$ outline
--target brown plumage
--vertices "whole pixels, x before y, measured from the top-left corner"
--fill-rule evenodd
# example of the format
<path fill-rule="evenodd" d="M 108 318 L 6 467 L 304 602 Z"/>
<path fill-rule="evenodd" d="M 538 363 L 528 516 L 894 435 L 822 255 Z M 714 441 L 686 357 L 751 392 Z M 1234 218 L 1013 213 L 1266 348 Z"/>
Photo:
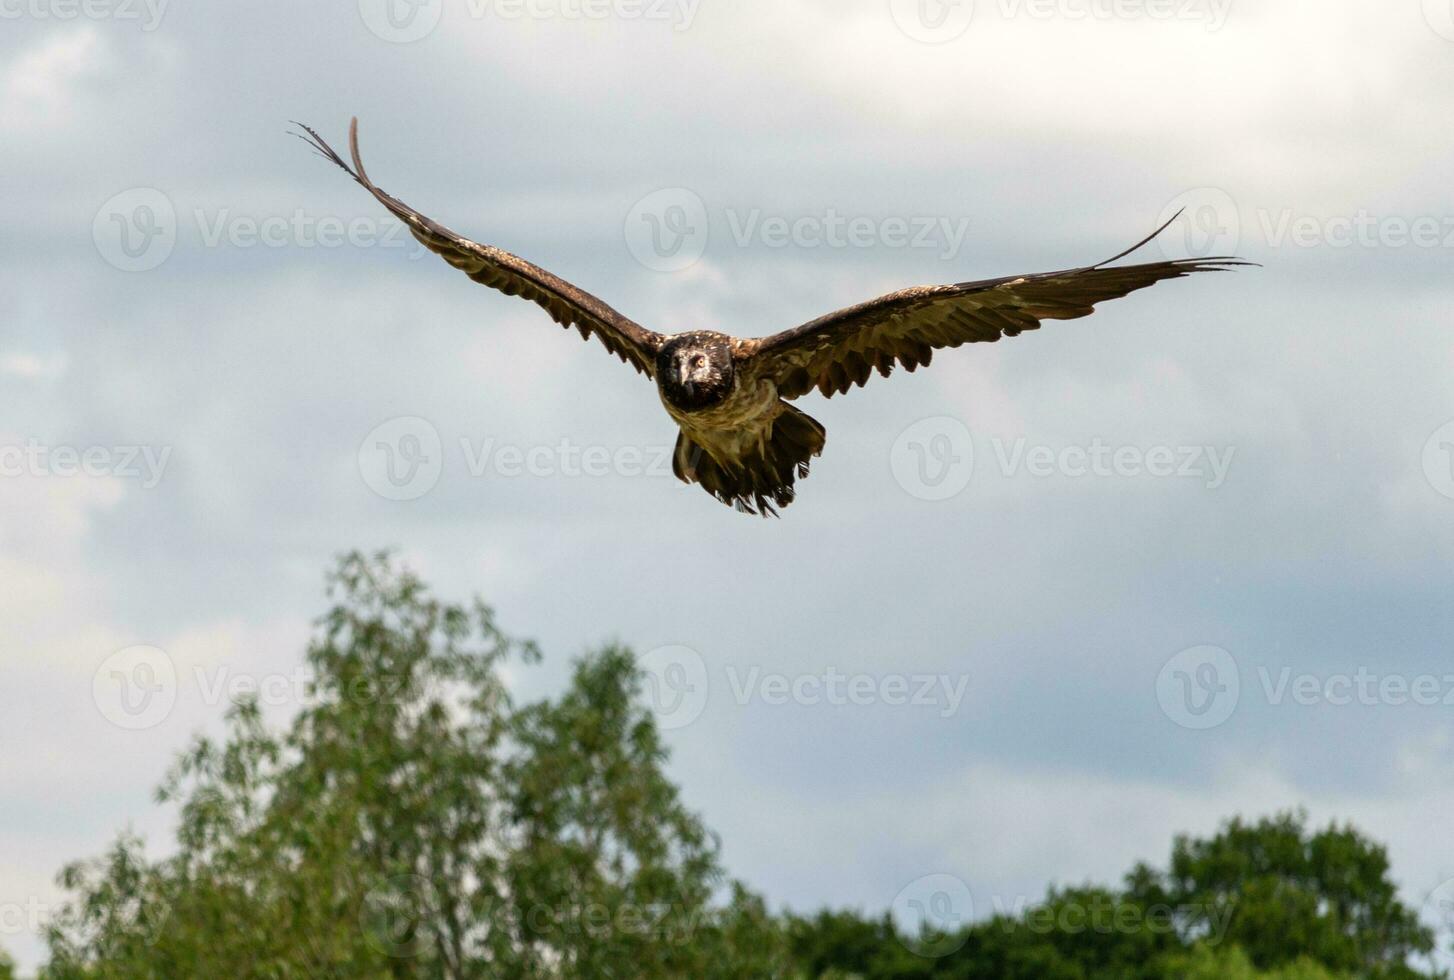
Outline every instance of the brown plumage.
<path fill-rule="evenodd" d="M 875 372 L 886 377 L 899 364 L 909 371 L 930 364 L 935 350 L 1000 339 L 1038 328 L 1043 320 L 1080 318 L 1093 312 L 1095 305 L 1164 280 L 1251 264 L 1232 257 L 1175 260 L 1116 267 L 1109 266 L 1152 241 L 1169 223 L 1132 248 L 1095 265 L 1063 271 L 905 289 L 833 313 L 766 338 L 742 339 L 704 330 L 666 336 L 639 325 L 590 294 L 511 253 L 466 239 L 390 196 L 370 180 L 361 162 L 355 118 L 350 127 L 351 167 L 309 126 L 301 137 L 326 158 L 346 171 L 410 229 L 419 241 L 475 281 L 538 304 L 564 327 L 574 327 L 655 381 L 664 407 L 681 428 L 674 457 L 675 475 L 745 512 L 772 515 L 795 499 L 794 481 L 807 475 L 811 459 L 821 454 L 825 436 L 822 425 L 786 402 L 816 389 L 827 397 L 864 385 Z"/>

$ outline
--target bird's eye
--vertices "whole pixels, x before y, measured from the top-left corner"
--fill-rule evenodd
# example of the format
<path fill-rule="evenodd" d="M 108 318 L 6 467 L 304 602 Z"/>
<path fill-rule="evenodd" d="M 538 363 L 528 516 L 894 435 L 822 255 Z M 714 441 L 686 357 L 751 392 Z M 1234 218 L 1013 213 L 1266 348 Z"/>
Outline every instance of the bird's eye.
<path fill-rule="evenodd" d="M 693 355 L 690 361 L 690 367 L 694 369 L 701 369 L 705 364 L 705 358 L 699 354 L 697 355 Z"/>

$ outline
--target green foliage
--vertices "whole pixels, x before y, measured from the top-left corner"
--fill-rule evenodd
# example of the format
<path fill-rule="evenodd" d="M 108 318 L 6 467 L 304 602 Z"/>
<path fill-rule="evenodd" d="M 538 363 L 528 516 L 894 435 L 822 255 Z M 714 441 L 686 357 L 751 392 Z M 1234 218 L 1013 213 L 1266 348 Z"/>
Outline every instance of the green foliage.
<path fill-rule="evenodd" d="M 1252 964 L 1248 956 L 1237 946 L 1215 949 L 1200 945 L 1187 954 L 1170 959 L 1166 964 L 1167 977 L 1174 976 L 1183 980 L 1353 980 L 1352 975 L 1335 973 L 1305 956 L 1279 967 L 1266 971 L 1258 971 Z"/>
<path fill-rule="evenodd" d="M 571 686 L 558 700 L 516 708 L 499 676 L 502 663 L 537 660 L 535 649 L 504 637 L 487 607 L 443 605 L 385 558 L 347 557 L 331 581 L 334 602 L 306 656 L 314 678 L 309 704 L 281 736 L 267 730 L 251 701 L 231 708 L 226 742 L 198 741 L 179 761 L 158 795 L 181 809 L 175 855 L 149 863 L 138 840 L 123 837 L 106 857 L 66 868 L 61 881 L 75 896 L 50 930 L 48 978 L 239 976 L 373 978 L 487 977 L 496 978 L 727 976 L 723 965 L 746 960 L 774 970 L 781 949 L 775 924 L 757 899 L 735 886 L 725 906 L 712 901 L 724 884 L 715 843 L 660 770 L 667 754 L 637 695 L 641 679 L 629 655 L 613 648 L 577 664 Z"/>
<path fill-rule="evenodd" d="M 152 861 L 137 838 L 124 834 L 102 857 L 65 867 L 60 880 L 72 898 L 47 931 L 51 956 L 43 980 L 198 977 L 335 978 L 704 978 L 710 980 L 1401 980 L 1422 976 L 1405 964 L 1432 947 L 1432 936 L 1397 898 L 1384 850 L 1346 826 L 1310 832 L 1302 815 L 1286 814 L 1250 824 L 1234 819 L 1209 839 L 1177 838 L 1167 868 L 1135 867 L 1120 890 L 1092 885 L 1052 890 L 1043 901 L 943 934 L 906 935 L 890 917 L 824 910 L 810 917 L 771 914 L 762 900 L 723 875 L 716 839 L 683 804 L 664 771 L 667 752 L 643 703 L 642 677 L 628 651 L 612 646 L 578 662 L 561 696 L 520 707 L 500 679 L 505 665 L 534 663 L 538 652 L 501 634 L 488 607 L 442 604 L 386 557 L 344 559 L 330 581 L 332 604 L 306 654 L 312 678 L 309 701 L 285 731 L 271 731 L 251 700 L 232 706 L 224 740 L 198 739 L 177 761 L 157 796 L 179 816 L 174 853 Z M 0 980 L 14 971 L 0 954 Z"/>
<path fill-rule="evenodd" d="M 5 953 L 3 949 L 0 949 L 0 980 L 15 980 L 14 963 L 12 959 Z"/>
<path fill-rule="evenodd" d="M 1412 955 L 1433 950 L 1433 936 L 1400 901 L 1389 875 L 1387 852 L 1350 827 L 1331 826 L 1310 834 L 1305 815 L 1288 813 L 1249 824 L 1233 818 L 1214 837 L 1199 840 L 1183 836 L 1176 840 L 1168 869 L 1160 872 L 1140 865 L 1127 878 L 1127 894 L 1144 903 L 1158 902 L 1192 911 L 1192 935 L 1213 930 L 1210 914 L 1222 909 L 1232 912 L 1223 939 L 1241 947 L 1256 967 L 1267 970 L 1307 957 L 1329 968 L 1369 978 L 1402 978 L 1418 976 L 1405 965 Z"/>
<path fill-rule="evenodd" d="M 945 980 L 1349 980 L 1407 980 L 1425 976 L 1407 965 L 1408 958 L 1432 949 L 1433 937 L 1397 898 L 1384 851 L 1350 828 L 1332 827 L 1310 834 L 1304 816 L 1285 814 L 1250 825 L 1234 819 L 1211 839 L 1178 838 L 1167 870 L 1136 866 L 1121 891 L 1091 886 L 1051 891 L 1045 900 L 1014 914 L 1001 914 L 975 924 L 940 945 L 942 957 L 919 957 L 910 951 L 923 946 L 888 919 L 872 920 L 851 912 L 822 912 L 810 919 L 789 917 L 787 933 L 803 977 L 883 980 L 928 977 Z"/>

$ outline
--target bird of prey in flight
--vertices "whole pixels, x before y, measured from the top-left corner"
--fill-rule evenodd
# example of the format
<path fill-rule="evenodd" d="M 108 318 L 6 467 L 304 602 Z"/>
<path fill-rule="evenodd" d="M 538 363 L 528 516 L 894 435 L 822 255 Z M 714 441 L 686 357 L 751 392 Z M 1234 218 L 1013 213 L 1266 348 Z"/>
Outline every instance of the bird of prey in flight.
<path fill-rule="evenodd" d="M 464 238 L 394 198 L 371 181 L 359 156 L 356 117 L 349 130 L 352 167 L 309 126 L 298 136 L 345 171 L 409 228 L 422 244 L 475 281 L 540 305 L 558 324 L 599 340 L 607 350 L 655 381 L 662 404 L 679 428 L 672 470 L 682 482 L 699 484 L 715 498 L 744 512 L 771 515 L 794 500 L 796 479 L 807 476 L 810 462 L 825 445 L 825 427 L 789 402 L 815 389 L 828 397 L 865 384 L 875 371 L 886 377 L 899 364 L 909 371 L 930 363 L 933 351 L 974 342 L 992 342 L 1038 328 L 1042 320 L 1074 319 L 1091 314 L 1095 305 L 1167 279 L 1250 264 L 1232 257 L 1193 258 L 1109 267 L 1154 239 L 1170 222 L 1137 245 L 1101 263 L 1070 270 L 904 289 L 834 312 L 797 327 L 763 338 L 740 338 L 701 328 L 668 335 L 645 328 L 590 294 L 511 253 Z"/>

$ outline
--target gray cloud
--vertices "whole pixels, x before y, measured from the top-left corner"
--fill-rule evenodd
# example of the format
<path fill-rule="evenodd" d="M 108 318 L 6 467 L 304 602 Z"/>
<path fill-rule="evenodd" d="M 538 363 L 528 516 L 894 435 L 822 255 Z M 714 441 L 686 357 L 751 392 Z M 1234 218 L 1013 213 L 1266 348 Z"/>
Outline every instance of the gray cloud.
<path fill-rule="evenodd" d="M 0 445 L 171 448 L 165 479 L 151 490 L 121 476 L 0 478 L 1 664 L 0 777 L 7 787 L 2 903 L 42 893 L 62 860 L 94 852 L 126 822 L 163 834 L 148 794 L 175 749 L 219 714 L 185 685 L 165 726 L 121 734 L 96 712 L 91 672 L 112 651 L 146 642 L 189 664 L 285 673 L 296 661 L 330 556 L 347 548 L 398 545 L 445 594 L 480 592 L 552 655 L 526 691 L 558 683 L 568 655 L 615 635 L 642 649 L 683 643 L 700 653 L 714 683 L 701 717 L 670 735 L 689 800 L 724 834 L 731 868 L 779 902 L 888 904 L 907 880 L 945 869 L 997 895 L 1116 872 L 1221 816 L 1302 801 L 1387 839 L 1410 890 L 1454 855 L 1416 834 L 1417 820 L 1448 810 L 1447 713 L 1430 707 L 1267 704 L 1257 670 L 1419 676 L 1447 661 L 1453 502 L 1433 486 L 1420 457 L 1429 435 L 1452 419 L 1449 247 L 1396 244 L 1386 221 L 1448 220 L 1446 96 L 1452 46 L 1410 6 L 1236 3 L 1223 26 L 1006 17 L 991 3 L 957 41 L 925 46 L 900 33 L 884 3 L 705 4 L 685 31 L 655 22 L 476 18 L 456 2 L 423 40 L 395 45 L 372 34 L 353 8 L 167 6 L 158 24 L 20 17 L 0 32 L 0 171 L 14 188 L 0 249 L 12 286 L 0 299 Z M 1262 270 L 1163 286 L 1010 343 L 943 354 L 931 370 L 806 407 L 829 426 L 829 448 L 781 523 L 751 522 L 663 476 L 470 473 L 468 446 L 652 448 L 674 437 L 647 383 L 522 305 L 388 244 L 309 245 L 324 221 L 382 223 L 368 198 L 283 132 L 298 117 L 336 138 L 357 112 L 371 171 L 385 187 L 454 227 L 542 262 L 646 323 L 766 333 L 899 285 L 1075 265 L 1110 254 L 1151 228 L 1166 204 L 1202 187 L 1224 192 L 1208 214 Z M 947 718 L 909 706 L 735 703 L 725 677 L 754 666 L 791 677 L 839 672 L 968 676 L 963 704 Z M 999 472 L 994 440 L 1038 446 L 1234 446 L 1226 484 Z M 736 243 L 732 223 L 755 209 L 767 216 L 968 219 L 958 254 L 904 247 Z M 1202 643 L 1225 647 L 1242 667 L 1242 698 L 1229 721 L 1207 732 L 1179 728 L 1156 701 L 1157 674 L 1176 652 Z M 916 500 L 895 481 L 890 450 L 905 428 L 935 415 L 959 418 L 974 435 L 975 469 L 966 491 L 944 503 Z M 712 225 L 701 261 L 681 273 L 656 272 L 634 259 L 623 227 L 638 199 L 677 186 L 700 196 Z M 359 474 L 359 445 L 382 422 L 426 418 L 448 451 L 437 486 L 416 501 L 383 500 Z M 175 246 L 154 270 L 125 273 L 107 262 L 92 233 L 105 202 L 136 187 L 160 190 L 177 216 Z M 1338 229 L 1364 212 L 1379 219 L 1372 241 L 1339 246 Z M 1078 838 L 1033 818 L 1080 809 L 1093 817 Z M 1268 236 L 1286 218 L 1310 229 L 1309 244 Z M 248 227 L 283 226 L 278 246 L 246 243 Z M 3 935 L 0 942 L 36 962 L 34 937 Z"/>

